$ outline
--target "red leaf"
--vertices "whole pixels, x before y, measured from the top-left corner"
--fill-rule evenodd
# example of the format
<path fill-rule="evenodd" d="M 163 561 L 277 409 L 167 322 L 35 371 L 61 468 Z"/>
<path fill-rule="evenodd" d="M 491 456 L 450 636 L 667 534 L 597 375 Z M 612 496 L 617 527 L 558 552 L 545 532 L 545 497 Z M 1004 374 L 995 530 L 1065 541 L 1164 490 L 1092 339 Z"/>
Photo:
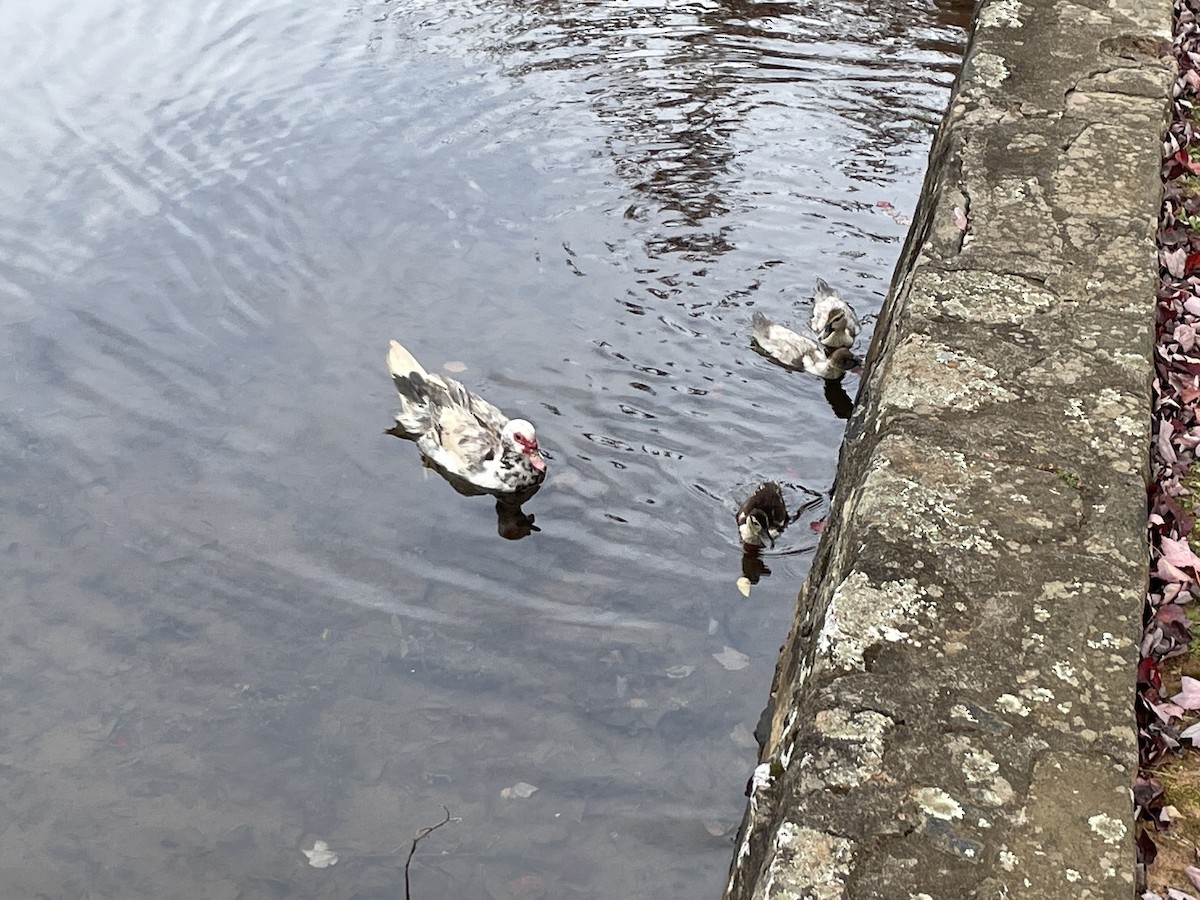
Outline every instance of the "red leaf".
<path fill-rule="evenodd" d="M 1200 168 L 1190 157 L 1185 149 L 1181 149 L 1175 153 L 1173 158 L 1188 171 L 1194 174 L 1200 174 Z"/>

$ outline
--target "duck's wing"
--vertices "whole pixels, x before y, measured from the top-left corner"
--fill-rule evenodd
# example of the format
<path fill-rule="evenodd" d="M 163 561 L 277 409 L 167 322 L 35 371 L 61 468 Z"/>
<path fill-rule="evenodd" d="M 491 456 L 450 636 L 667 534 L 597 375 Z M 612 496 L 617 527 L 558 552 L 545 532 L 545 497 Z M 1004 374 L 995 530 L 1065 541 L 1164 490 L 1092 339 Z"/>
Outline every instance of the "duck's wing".
<path fill-rule="evenodd" d="M 469 407 L 458 404 L 437 407 L 431 438 L 433 445 L 429 449 L 429 455 L 450 472 L 470 479 L 472 475 L 483 472 L 500 454 L 501 446 L 499 433 L 482 426 Z"/>
<path fill-rule="evenodd" d="M 764 353 L 784 365 L 795 368 L 803 368 L 805 356 L 820 348 L 815 342 L 783 326 L 772 323 L 759 313 L 755 313 L 753 320 L 753 337 L 755 342 Z"/>

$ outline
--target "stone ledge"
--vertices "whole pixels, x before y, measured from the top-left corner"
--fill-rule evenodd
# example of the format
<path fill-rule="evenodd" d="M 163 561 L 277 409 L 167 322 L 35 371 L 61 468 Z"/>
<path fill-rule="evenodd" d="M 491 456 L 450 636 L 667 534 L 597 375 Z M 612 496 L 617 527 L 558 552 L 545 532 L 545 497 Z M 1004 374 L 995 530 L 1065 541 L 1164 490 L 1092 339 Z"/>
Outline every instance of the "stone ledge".
<path fill-rule="evenodd" d="M 1160 152 L 1172 79 L 1169 3 L 982 0 L 959 81 L 934 144 L 920 204 L 877 328 L 856 410 L 847 431 L 830 518 L 777 668 L 766 735 L 725 896 L 729 898 L 873 898 L 1130 897 L 1134 863 L 1130 793 L 1137 757 L 1132 705 L 1147 568 L 1145 514 Z"/>

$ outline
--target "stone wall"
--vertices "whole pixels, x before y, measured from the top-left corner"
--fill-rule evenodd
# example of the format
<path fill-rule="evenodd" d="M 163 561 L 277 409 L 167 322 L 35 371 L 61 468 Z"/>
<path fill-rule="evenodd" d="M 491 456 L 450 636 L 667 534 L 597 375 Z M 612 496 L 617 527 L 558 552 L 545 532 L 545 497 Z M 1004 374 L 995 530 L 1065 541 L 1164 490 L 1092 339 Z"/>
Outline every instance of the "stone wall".
<path fill-rule="evenodd" d="M 768 710 L 770 721 L 725 895 L 730 898 L 1130 898 L 1134 863 L 1130 786 L 1137 760 L 1132 704 L 1147 568 L 1145 516 L 1160 150 L 1174 68 L 1169 52 L 1171 6 L 1166 0 L 982 1 L 964 65 L 934 145 L 920 205 L 878 326 L 842 455 L 831 515 L 779 661 Z"/>

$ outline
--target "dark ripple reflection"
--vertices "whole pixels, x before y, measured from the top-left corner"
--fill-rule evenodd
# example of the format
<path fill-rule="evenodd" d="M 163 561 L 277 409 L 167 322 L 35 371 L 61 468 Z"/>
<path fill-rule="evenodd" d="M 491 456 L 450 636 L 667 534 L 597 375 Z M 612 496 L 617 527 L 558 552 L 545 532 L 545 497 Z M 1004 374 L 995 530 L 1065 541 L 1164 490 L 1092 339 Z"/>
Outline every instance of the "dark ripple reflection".
<path fill-rule="evenodd" d="M 831 485 L 846 395 L 772 366 L 748 347 L 750 307 L 801 320 L 818 274 L 855 298 L 861 313 L 877 312 L 957 61 L 969 3 L 54 1 L 0 4 L 0 545 L 8 573 L 0 673 L 8 688 L 0 723 L 7 830 L 0 846 L 0 881 L 13 896 L 395 898 L 416 828 L 440 820 L 444 803 L 457 819 L 424 843 L 412 869 L 414 897 L 692 897 L 719 894 L 754 757 L 752 733 L 825 503 L 807 509 L 774 550 L 764 554 L 748 599 L 732 513 L 740 494 L 765 476 L 823 496 Z M 457 360 L 462 379 L 510 412 L 534 419 L 553 457 L 550 480 L 524 511 L 537 517 L 521 541 L 504 541 L 533 522 L 498 516 L 490 498 L 461 498 L 384 433 L 395 405 L 382 360 L 388 337 L 399 337 L 432 367 Z M 302 850 L 326 840 L 342 861 L 330 870 L 307 867 Z M 522 781 L 539 789 L 525 800 L 504 790 Z"/>

